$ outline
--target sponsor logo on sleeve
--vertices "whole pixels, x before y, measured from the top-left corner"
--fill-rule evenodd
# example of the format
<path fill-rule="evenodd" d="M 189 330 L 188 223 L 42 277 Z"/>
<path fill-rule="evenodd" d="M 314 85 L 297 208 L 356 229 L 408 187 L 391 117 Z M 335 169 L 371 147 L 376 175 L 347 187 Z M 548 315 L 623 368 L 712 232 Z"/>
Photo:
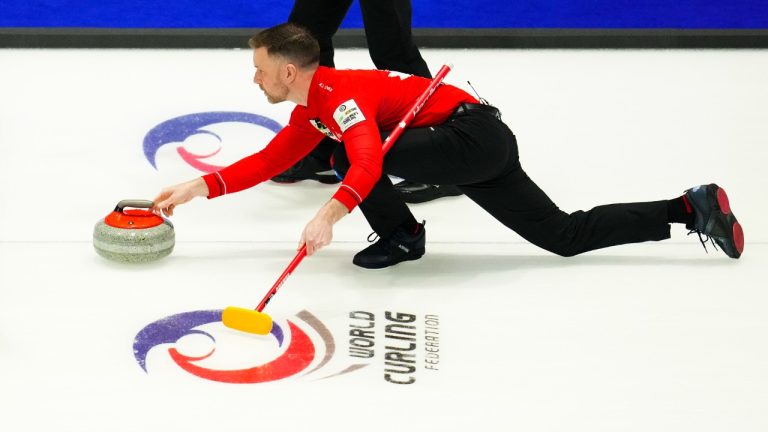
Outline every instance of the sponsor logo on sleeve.
<path fill-rule="evenodd" d="M 362 112 L 359 108 L 354 100 L 351 99 L 342 103 L 334 112 L 334 119 L 343 133 L 352 126 L 366 120 Z"/>
<path fill-rule="evenodd" d="M 341 141 L 340 136 L 336 136 L 325 124 L 321 122 L 319 118 L 309 120 L 311 125 L 319 131 L 328 137 L 337 141 Z"/>

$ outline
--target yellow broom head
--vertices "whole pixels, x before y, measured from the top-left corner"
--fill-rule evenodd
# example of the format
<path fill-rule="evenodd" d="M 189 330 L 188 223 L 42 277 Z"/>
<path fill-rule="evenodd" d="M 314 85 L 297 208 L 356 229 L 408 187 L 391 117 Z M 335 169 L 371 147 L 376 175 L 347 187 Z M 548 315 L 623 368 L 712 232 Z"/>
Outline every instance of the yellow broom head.
<path fill-rule="evenodd" d="M 273 322 L 270 316 L 257 310 L 230 306 L 224 309 L 222 316 L 222 321 L 226 327 L 245 332 L 262 335 L 270 334 Z"/>

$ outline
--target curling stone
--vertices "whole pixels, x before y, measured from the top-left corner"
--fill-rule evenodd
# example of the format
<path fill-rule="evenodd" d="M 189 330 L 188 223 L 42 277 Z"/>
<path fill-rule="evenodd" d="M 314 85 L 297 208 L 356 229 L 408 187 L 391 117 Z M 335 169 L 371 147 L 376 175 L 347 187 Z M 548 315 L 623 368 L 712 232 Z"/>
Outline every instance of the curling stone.
<path fill-rule="evenodd" d="M 118 203 L 113 212 L 97 222 L 94 229 L 93 240 L 94 248 L 98 254 L 110 260 L 125 263 L 144 263 L 154 261 L 169 255 L 173 250 L 175 243 L 175 234 L 173 226 L 170 221 L 147 210 L 135 210 L 139 209 L 150 209 L 154 202 L 146 200 L 123 200 Z M 126 207 L 136 208 L 130 210 Z"/>

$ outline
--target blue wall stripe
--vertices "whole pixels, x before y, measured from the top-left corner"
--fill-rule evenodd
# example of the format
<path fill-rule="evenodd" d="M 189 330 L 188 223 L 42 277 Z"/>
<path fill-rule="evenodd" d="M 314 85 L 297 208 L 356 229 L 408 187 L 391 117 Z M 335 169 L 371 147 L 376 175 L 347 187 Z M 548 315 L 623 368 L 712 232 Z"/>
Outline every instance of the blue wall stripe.
<path fill-rule="evenodd" d="M 515 28 L 646 29 L 768 29 L 768 0 L 540 0 L 534 1 L 494 0 L 413 0 L 414 28 Z M 1 0 L 0 5 L 0 27 L 65 27 L 130 28 L 256 28 L 267 27 L 286 20 L 292 4 L 292 0 L 219 0 L 215 2 L 198 0 L 102 0 L 97 2 L 80 0 Z M 362 21 L 358 6 L 355 1 L 342 28 L 362 28 Z"/>

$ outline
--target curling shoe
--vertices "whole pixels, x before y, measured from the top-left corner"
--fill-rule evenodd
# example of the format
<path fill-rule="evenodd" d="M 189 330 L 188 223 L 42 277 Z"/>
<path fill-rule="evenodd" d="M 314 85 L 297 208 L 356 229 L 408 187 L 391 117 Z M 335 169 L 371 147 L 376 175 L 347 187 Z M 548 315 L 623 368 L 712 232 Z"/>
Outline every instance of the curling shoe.
<path fill-rule="evenodd" d="M 740 257 L 744 248 L 744 238 L 743 229 L 732 212 L 727 194 L 724 189 L 715 184 L 710 184 L 695 187 L 685 191 L 685 197 L 692 208 L 694 215 L 694 222 L 685 226 L 690 230 L 689 234 L 697 233 L 706 251 L 706 244 L 708 240 L 720 247 L 728 256 L 735 259 Z"/>
<path fill-rule="evenodd" d="M 424 222 L 417 224 L 415 232 L 411 233 L 407 232 L 404 228 L 399 228 L 387 238 L 379 238 L 377 242 L 375 237 L 368 240 L 374 243 L 354 256 L 353 260 L 353 264 L 364 268 L 373 269 L 380 269 L 395 265 L 403 261 L 416 260 L 422 257 L 425 252 L 425 233 Z"/>
<path fill-rule="evenodd" d="M 299 161 L 294 165 L 282 173 L 275 176 L 270 180 L 279 183 L 293 183 L 304 180 L 314 180 L 326 184 L 335 184 L 341 181 L 331 167 L 329 163 L 324 162 L 310 154 Z"/>
<path fill-rule="evenodd" d="M 418 183 L 404 180 L 394 185 L 395 189 L 400 195 L 404 201 L 411 204 L 428 202 L 442 197 L 459 196 L 463 194 L 458 187 L 451 185 L 433 185 Z"/>

